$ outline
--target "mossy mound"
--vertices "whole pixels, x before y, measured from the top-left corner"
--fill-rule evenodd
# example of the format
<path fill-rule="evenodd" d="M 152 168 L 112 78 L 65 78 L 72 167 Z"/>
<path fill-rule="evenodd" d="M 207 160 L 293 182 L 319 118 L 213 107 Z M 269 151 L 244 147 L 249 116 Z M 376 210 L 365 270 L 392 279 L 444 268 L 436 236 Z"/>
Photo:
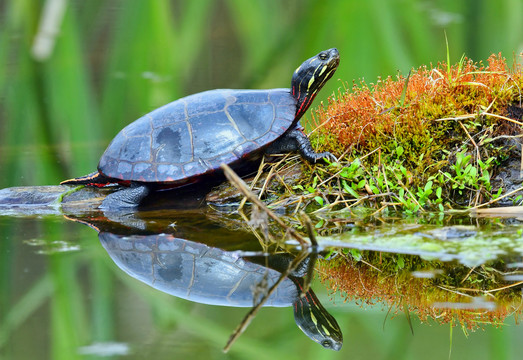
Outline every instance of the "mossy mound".
<path fill-rule="evenodd" d="M 492 180 L 503 168 L 506 163 L 520 154 L 518 137 L 521 132 L 523 73 L 520 64 L 509 68 L 505 59 L 500 54 L 489 57 L 487 65 L 464 58 L 453 66 L 441 63 L 433 67 L 422 67 L 412 70 L 407 77 L 399 75 L 395 78 L 379 79 L 374 85 L 363 82 L 353 85 L 352 89 L 330 99 L 328 105 L 317 110 L 313 119 L 320 127 L 311 135 L 314 145 L 338 154 L 340 162 L 327 168 L 328 174 L 315 181 L 323 186 L 315 189 L 324 201 L 350 203 L 349 199 L 380 199 L 373 204 L 387 208 L 392 206 L 413 212 L 428 209 L 444 209 L 477 206 L 504 195 L 503 182 L 493 187 Z M 327 194 L 347 194 L 334 200 Z"/>

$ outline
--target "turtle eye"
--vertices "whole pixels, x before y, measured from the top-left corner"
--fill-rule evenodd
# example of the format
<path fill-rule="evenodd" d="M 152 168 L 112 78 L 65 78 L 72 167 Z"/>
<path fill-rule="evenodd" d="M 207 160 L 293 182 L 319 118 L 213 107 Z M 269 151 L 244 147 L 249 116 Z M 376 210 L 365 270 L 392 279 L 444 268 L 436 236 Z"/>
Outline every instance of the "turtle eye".
<path fill-rule="evenodd" d="M 325 348 L 331 348 L 332 346 L 331 342 L 328 340 L 323 340 L 321 343 L 321 345 Z"/>
<path fill-rule="evenodd" d="M 318 56 L 320 60 L 325 60 L 329 57 L 328 56 L 325 52 L 321 52 Z"/>

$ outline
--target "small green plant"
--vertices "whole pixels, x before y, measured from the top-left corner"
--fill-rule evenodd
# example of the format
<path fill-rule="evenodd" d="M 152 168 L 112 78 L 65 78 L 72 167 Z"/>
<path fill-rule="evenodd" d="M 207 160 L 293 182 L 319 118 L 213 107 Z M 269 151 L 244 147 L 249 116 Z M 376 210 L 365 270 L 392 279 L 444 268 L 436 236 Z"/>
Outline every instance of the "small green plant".
<path fill-rule="evenodd" d="M 454 173 L 455 171 L 455 176 L 453 176 L 447 172 L 444 174 L 453 182 L 452 189 L 457 189 L 459 194 L 462 195 L 463 191 L 466 187 L 474 187 L 477 183 L 478 172 L 476 167 L 471 163 L 472 155 L 467 155 L 464 151 L 456 153 L 456 161 L 453 167 Z"/>
<path fill-rule="evenodd" d="M 364 171 L 361 166 L 361 161 L 357 158 L 348 165 L 350 166 L 343 167 L 339 174 L 341 178 L 345 179 L 346 180 L 352 180 L 356 179 L 360 177 L 364 174 Z"/>
<path fill-rule="evenodd" d="M 343 167 L 339 174 L 341 178 L 341 182 L 344 191 L 348 193 L 356 199 L 360 197 L 358 191 L 362 189 L 366 185 L 366 180 L 364 176 L 364 170 L 361 166 L 361 162 L 358 158 L 353 161 L 347 167 Z"/>
<path fill-rule="evenodd" d="M 464 149 L 454 154 L 447 152 L 446 157 L 455 159 L 445 172 L 441 170 L 436 174 L 429 176 L 421 185 L 419 180 L 414 181 L 412 172 L 404 165 L 405 151 L 404 147 L 394 142 L 390 155 L 382 156 L 383 166 L 372 165 L 371 159 L 368 165 L 357 159 L 341 169 L 338 173 L 341 190 L 357 200 L 361 200 L 363 195 L 390 193 L 393 200 L 408 214 L 414 214 L 420 211 L 433 210 L 444 212 L 446 202 L 445 195 L 449 190 L 455 191 L 461 196 L 475 192 L 480 192 L 494 199 L 502 193 L 501 189 L 492 195 L 491 173 L 496 162 L 495 157 L 491 157 L 484 161 L 480 159 L 475 160 L 471 154 Z M 323 199 L 316 199 L 321 206 Z M 366 166 L 370 167 L 371 171 L 365 171 Z"/>
<path fill-rule="evenodd" d="M 360 250 L 356 249 L 348 249 L 348 251 L 354 260 L 357 262 L 361 261 L 362 257 L 362 254 Z"/>
<path fill-rule="evenodd" d="M 301 190 L 301 191 L 306 193 L 315 195 L 313 198 L 315 202 L 321 206 L 322 208 L 325 204 L 325 200 L 321 195 L 322 192 L 318 189 L 318 177 L 314 175 L 312 182 L 304 187 L 303 185 L 299 184 L 292 187 L 295 190 Z"/>
<path fill-rule="evenodd" d="M 397 200 L 402 204 L 404 209 L 407 214 L 413 214 L 420 210 L 420 206 L 419 202 L 417 202 L 415 198 L 411 196 L 411 194 L 405 192 L 405 189 L 401 188 L 398 192 Z"/>
<path fill-rule="evenodd" d="M 437 188 L 436 189 L 436 199 L 434 203 L 438 205 L 438 209 L 441 213 L 442 212 L 444 211 L 442 195 L 442 188 L 441 186 Z"/>
<path fill-rule="evenodd" d="M 456 160 L 452 168 L 454 174 L 447 172 L 443 172 L 443 174 L 452 184 L 452 189 L 457 190 L 459 195 L 463 195 L 465 190 L 473 189 L 478 190 L 484 189 L 489 192 L 492 190 L 490 170 L 491 171 L 495 158 L 491 157 L 484 162 L 480 159 L 477 160 L 478 167 L 473 165 L 472 155 L 466 153 L 466 151 L 461 151 L 456 154 Z"/>
<path fill-rule="evenodd" d="M 429 201 L 430 194 L 431 196 L 433 192 L 432 188 L 433 184 L 433 181 L 428 181 L 423 188 L 418 187 L 418 190 L 416 194 L 418 198 L 418 203 L 422 206 L 426 205 Z"/>

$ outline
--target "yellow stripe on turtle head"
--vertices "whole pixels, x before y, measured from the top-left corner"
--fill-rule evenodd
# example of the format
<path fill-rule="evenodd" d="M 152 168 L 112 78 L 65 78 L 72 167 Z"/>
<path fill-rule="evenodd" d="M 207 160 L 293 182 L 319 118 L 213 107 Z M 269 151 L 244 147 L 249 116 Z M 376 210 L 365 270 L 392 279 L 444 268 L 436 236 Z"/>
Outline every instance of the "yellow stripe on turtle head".
<path fill-rule="evenodd" d="M 328 336 L 330 336 L 330 333 L 327 328 L 323 325 L 321 325 L 322 327 L 322 329 L 325 335 L 326 334 Z"/>
<path fill-rule="evenodd" d="M 313 84 L 315 80 L 314 74 L 310 79 L 308 83 L 308 85 L 307 89 L 310 89 Z"/>
<path fill-rule="evenodd" d="M 311 312 L 310 315 L 311 315 L 311 319 L 315 326 L 317 326 L 318 322 L 318 321 L 313 312 Z"/>

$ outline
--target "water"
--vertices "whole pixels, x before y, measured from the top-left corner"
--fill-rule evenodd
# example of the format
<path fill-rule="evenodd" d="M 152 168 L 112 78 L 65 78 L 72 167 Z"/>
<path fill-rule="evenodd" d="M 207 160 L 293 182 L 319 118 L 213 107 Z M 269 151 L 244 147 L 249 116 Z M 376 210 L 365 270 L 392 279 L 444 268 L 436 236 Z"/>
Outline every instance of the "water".
<path fill-rule="evenodd" d="M 142 257 L 141 264 L 153 264 L 165 274 L 177 274 L 168 268 L 169 261 L 176 267 L 176 256 L 154 254 L 144 241 L 152 236 L 157 247 L 169 250 L 156 239 L 161 238 L 172 244 L 174 238 L 189 238 L 206 243 L 207 249 L 220 249 L 239 257 L 238 248 L 251 252 L 262 250 L 258 241 L 235 216 L 226 216 L 213 210 L 205 209 L 187 213 L 178 211 L 129 214 L 123 216 L 98 213 L 83 214 L 73 221 L 58 215 L 0 216 L 2 271 L 2 320 L 0 330 L 0 347 L 3 359 L 107 358 L 142 358 L 149 355 L 159 359 L 186 356 L 197 358 L 217 357 L 262 358 L 266 357 L 311 358 L 316 356 L 335 357 L 337 353 L 324 349 L 301 332 L 294 321 L 292 307 L 263 308 L 226 355 L 221 350 L 249 309 L 211 306 L 184 300 L 155 289 L 121 265 L 123 259 Z M 520 304 L 512 300 L 521 296 L 520 287 L 495 301 L 501 287 L 522 280 L 509 278 L 506 285 L 496 267 L 501 263 L 505 271 L 517 271 L 518 262 L 506 260 L 512 267 L 498 261 L 488 261 L 473 268 L 463 266 L 456 262 L 441 262 L 435 255 L 426 261 L 415 255 L 407 255 L 393 238 L 401 239 L 406 234 L 434 233 L 431 225 L 409 225 L 409 218 L 400 221 L 397 217 L 386 226 L 373 226 L 369 218 L 367 234 L 386 233 L 394 253 L 360 250 L 318 263 L 320 277 L 330 279 L 327 283 L 340 285 L 342 277 L 347 288 L 336 293 L 326 290 L 324 282 L 313 281 L 312 286 L 324 307 L 337 321 L 345 337 L 340 356 L 359 358 L 392 356 L 403 358 L 443 358 L 452 350 L 452 357 L 490 358 L 495 353 L 505 354 L 507 359 L 516 353 L 522 329 L 515 324 Z M 447 225 L 447 243 L 473 237 L 500 236 L 492 230 L 493 222 L 507 236 L 506 227 L 517 229 L 515 224 L 500 225 L 503 221 L 462 220 L 476 225 Z M 478 287 L 484 292 L 470 292 L 465 285 L 445 280 L 433 282 L 451 275 L 463 280 L 469 272 L 486 285 Z M 112 236 L 122 244 L 133 244 L 135 252 L 115 254 L 107 243 Z M 440 322 L 458 307 L 464 307 L 464 316 L 454 314 L 454 328 Z M 472 325 L 485 330 L 470 331 L 455 322 L 472 320 Z M 345 270 L 328 273 L 334 262 L 346 263 Z M 190 242 L 188 254 L 197 252 L 197 243 Z M 331 235 L 326 241 L 345 241 L 338 235 Z M 501 325 L 478 323 L 476 314 L 484 314 L 478 319 Z M 405 277 L 405 272 L 418 268 L 414 276 Z M 356 225 L 351 232 L 363 233 L 363 228 Z M 465 294 L 444 299 L 441 294 Z M 436 350 L 426 355 L 425 345 Z M 436 316 L 437 320 L 425 319 L 428 313 Z M 87 221 L 98 229 L 85 226 Z M 155 286 L 161 288 L 158 276 Z M 34 346 L 26 346 L 29 338 Z M 404 306 L 410 307 L 407 317 Z M 513 240 L 517 243 L 517 230 Z"/>

